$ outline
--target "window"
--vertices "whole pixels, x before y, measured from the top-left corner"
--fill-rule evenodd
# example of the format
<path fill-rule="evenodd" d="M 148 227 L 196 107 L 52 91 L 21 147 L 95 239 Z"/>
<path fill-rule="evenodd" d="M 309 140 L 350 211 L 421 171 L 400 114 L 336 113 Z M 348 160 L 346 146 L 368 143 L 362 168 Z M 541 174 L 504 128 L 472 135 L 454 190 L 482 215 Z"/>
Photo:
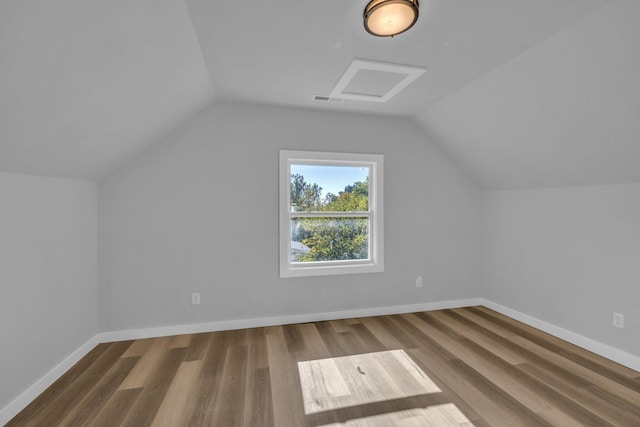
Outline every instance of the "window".
<path fill-rule="evenodd" d="M 334 153 L 281 150 L 280 155 L 280 277 L 289 277 L 377 272 L 384 271 L 383 256 L 383 156 L 370 154 Z"/>

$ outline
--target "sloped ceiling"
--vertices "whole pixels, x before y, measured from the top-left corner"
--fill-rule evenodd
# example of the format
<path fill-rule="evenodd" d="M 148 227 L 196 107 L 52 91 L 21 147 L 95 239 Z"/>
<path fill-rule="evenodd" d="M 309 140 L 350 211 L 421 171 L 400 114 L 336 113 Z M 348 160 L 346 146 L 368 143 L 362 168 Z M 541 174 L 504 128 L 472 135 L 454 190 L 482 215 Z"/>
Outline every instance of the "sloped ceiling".
<path fill-rule="evenodd" d="M 363 30 L 361 16 L 367 0 L 289 1 L 145 0 L 29 2 L 6 0 L 0 4 L 0 170 L 61 177 L 98 179 L 206 106 L 220 100 L 414 117 L 429 138 L 462 164 L 486 188 L 512 188 L 640 181 L 640 141 L 640 85 L 634 77 L 640 74 L 640 8 L 638 0 L 422 0 L 419 23 L 408 32 L 392 39 L 372 37 Z M 428 71 L 387 103 L 348 101 L 337 104 L 313 101 L 315 95 L 327 96 L 354 57 L 424 67 Z"/>
<path fill-rule="evenodd" d="M 429 136 L 439 142 L 443 149 L 459 160 L 488 188 L 519 188 L 594 185 L 640 182 L 640 1 L 612 3 L 487 73 L 419 114 L 418 119 Z"/>
<path fill-rule="evenodd" d="M 214 93 L 209 76 L 186 6 L 179 0 L 112 0 L 108 1 L 82 0 L 33 1 L 3 0 L 0 4 L 0 170 L 38 175 L 94 179 L 100 177 L 212 101 Z"/>

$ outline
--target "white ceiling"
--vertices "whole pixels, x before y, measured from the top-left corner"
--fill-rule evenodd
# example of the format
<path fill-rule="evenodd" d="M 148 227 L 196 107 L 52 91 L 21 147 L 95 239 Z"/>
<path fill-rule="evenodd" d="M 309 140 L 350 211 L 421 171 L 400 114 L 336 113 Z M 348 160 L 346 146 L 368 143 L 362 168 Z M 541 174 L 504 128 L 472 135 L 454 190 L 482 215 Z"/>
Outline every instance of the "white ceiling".
<path fill-rule="evenodd" d="M 68 0 L 44 1 L 1 0 L 0 5 L 0 170 L 41 175 L 93 179 L 101 177 L 121 162 L 212 102 L 214 91 L 187 9 L 183 2 L 172 0 Z"/>
<path fill-rule="evenodd" d="M 328 108 L 393 115 L 407 115 L 412 116 L 516 55 L 584 17 L 607 1 L 599 0 L 421 0 L 421 15 L 416 25 L 409 31 L 394 38 L 377 38 L 367 33 L 363 28 L 362 13 L 368 0 L 336 0 L 302 1 L 281 0 L 228 2 L 205 0 L 186 0 L 217 92 L 221 98 L 317 108 L 327 108 L 312 100 L 315 95 L 327 96 L 354 58 L 389 62 L 428 68 L 427 72 L 407 89 L 385 104 L 377 104 L 350 101 Z"/>
<path fill-rule="evenodd" d="M 462 164 L 487 188 L 511 188 L 592 184 L 640 181 L 640 79 L 640 2 L 632 0 L 421 0 L 421 17 L 413 29 L 393 39 L 372 37 L 363 29 L 361 16 L 367 0 L 271 1 L 167 0 L 61 0 L 53 3 L 4 0 L 0 4 L 0 170 L 63 177 L 97 179 L 211 103 L 223 100 L 415 117 L 429 138 Z M 312 100 L 315 95 L 327 96 L 354 58 L 425 67 L 427 72 L 385 104 L 350 100 L 339 103 L 324 103 Z"/>
<path fill-rule="evenodd" d="M 486 188 L 520 188 L 595 185 L 640 182 L 640 1 L 634 0 L 627 2 L 614 2 L 492 70 L 419 114 L 417 119 L 430 137 L 438 141 L 443 149 L 469 169 Z"/>

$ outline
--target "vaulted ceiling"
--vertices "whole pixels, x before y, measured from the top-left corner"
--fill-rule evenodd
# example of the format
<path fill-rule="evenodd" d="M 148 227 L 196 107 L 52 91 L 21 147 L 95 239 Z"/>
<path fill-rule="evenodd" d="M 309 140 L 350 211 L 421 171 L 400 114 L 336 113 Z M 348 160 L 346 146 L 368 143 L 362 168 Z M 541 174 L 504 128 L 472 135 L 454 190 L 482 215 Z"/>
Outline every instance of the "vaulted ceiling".
<path fill-rule="evenodd" d="M 368 0 L 272 1 L 164 0 L 59 0 L 55 2 L 3 1 L 0 5 L 0 171 L 97 180 L 202 109 L 220 100 L 411 117 L 424 129 L 425 136 L 462 165 L 485 187 L 498 188 L 603 184 L 640 181 L 640 14 L 640 2 L 633 0 L 421 0 L 420 21 L 410 31 L 394 38 L 375 38 L 362 27 L 362 12 Z M 385 104 L 348 100 L 338 103 L 314 101 L 314 96 L 327 96 L 354 58 L 425 67 L 427 72 Z"/>

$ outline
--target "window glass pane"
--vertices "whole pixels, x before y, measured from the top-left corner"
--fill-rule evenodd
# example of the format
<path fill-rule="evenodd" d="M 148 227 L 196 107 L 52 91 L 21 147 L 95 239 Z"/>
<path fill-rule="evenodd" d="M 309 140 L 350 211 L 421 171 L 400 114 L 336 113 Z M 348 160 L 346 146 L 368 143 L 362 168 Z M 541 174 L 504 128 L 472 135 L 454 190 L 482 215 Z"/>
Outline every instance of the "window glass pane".
<path fill-rule="evenodd" d="M 290 164 L 290 207 L 292 212 L 313 211 L 369 211 L 369 166 L 339 166 Z"/>
<path fill-rule="evenodd" d="M 291 249 L 290 258 L 292 262 L 336 261 L 341 260 L 364 260 L 369 259 L 369 218 L 322 218 L 315 217 L 311 218 L 295 218 L 291 220 Z"/>

